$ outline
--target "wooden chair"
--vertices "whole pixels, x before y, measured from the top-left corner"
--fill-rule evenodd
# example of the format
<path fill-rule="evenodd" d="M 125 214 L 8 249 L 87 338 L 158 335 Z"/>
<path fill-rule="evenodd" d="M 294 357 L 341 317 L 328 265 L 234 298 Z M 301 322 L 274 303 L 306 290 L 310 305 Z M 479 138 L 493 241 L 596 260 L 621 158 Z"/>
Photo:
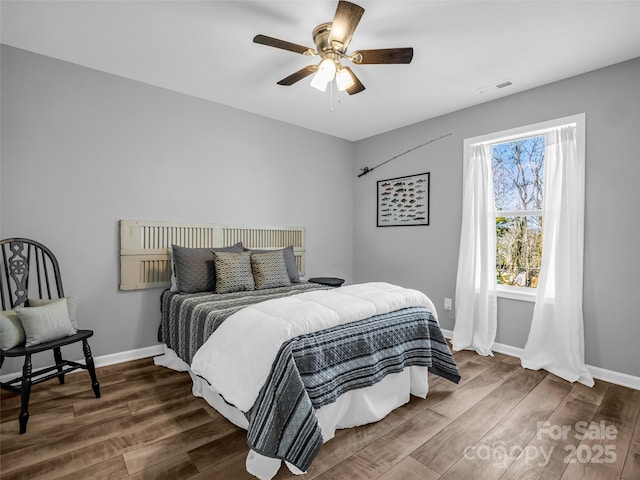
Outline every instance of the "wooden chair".
<path fill-rule="evenodd" d="M 65 374 L 78 369 L 85 369 L 89 372 L 95 397 L 100 399 L 100 389 L 88 340 L 93 334 L 93 330 L 78 330 L 76 334 L 27 347 L 23 345 L 4 350 L 0 349 L 0 368 L 4 362 L 5 357 L 25 357 L 21 376 L 7 382 L 0 382 L 1 388 L 21 395 L 21 410 L 19 416 L 20 435 L 25 433 L 29 416 L 28 408 L 31 386 L 57 377 L 60 384 L 64 384 Z M 10 310 L 17 306 L 28 306 L 28 298 L 51 299 L 64 298 L 64 292 L 58 262 L 52 252 L 45 246 L 35 241 L 23 238 L 11 238 L 0 241 L 2 262 L 0 266 L 0 290 L 2 310 Z M 72 344 L 81 341 L 86 365 L 62 359 L 61 347 Z M 53 350 L 55 365 L 33 371 L 31 358 L 34 353 Z"/>

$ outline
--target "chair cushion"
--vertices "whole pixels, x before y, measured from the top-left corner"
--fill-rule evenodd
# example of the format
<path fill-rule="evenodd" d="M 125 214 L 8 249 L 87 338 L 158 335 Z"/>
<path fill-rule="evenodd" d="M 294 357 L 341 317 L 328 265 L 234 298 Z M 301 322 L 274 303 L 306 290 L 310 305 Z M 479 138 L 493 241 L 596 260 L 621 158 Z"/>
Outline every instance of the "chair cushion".
<path fill-rule="evenodd" d="M 25 343 L 25 332 L 22 326 L 22 324 L 16 312 L 11 310 L 7 311 L 2 311 L 0 315 L 0 349 L 6 350 Z"/>
<path fill-rule="evenodd" d="M 67 302 L 64 298 L 52 302 L 42 306 L 34 307 L 17 307 L 14 309 L 20 319 L 25 332 L 26 339 L 25 346 L 30 347 L 41 343 L 75 334 L 77 330 L 72 326 L 67 307 Z"/>

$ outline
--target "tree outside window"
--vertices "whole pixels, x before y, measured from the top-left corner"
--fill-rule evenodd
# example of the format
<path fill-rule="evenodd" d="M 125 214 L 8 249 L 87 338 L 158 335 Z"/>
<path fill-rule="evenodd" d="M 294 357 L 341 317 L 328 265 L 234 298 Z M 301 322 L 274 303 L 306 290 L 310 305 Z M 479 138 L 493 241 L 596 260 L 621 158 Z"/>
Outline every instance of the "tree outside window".
<path fill-rule="evenodd" d="M 492 145 L 494 188 L 496 215 L 496 278 L 498 284 L 533 288 L 537 286 L 541 264 L 542 254 L 544 151 L 544 136 L 535 136 Z"/>

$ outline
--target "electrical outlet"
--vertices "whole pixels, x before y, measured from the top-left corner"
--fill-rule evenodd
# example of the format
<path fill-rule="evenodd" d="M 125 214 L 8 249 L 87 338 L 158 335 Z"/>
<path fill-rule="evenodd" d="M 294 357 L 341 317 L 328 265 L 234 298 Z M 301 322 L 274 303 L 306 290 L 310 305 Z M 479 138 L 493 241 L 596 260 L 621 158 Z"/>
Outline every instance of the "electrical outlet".
<path fill-rule="evenodd" d="M 444 300 L 444 310 L 447 311 L 451 311 L 452 307 L 452 299 L 447 297 L 445 297 Z"/>

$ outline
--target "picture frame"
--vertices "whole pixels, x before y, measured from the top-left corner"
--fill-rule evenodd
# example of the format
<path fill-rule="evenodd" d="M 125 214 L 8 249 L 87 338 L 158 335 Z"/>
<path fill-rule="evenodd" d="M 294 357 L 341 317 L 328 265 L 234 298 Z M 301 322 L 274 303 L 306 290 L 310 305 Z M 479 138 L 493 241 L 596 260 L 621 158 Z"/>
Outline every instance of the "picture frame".
<path fill-rule="evenodd" d="M 377 181 L 377 227 L 400 226 L 420 226 L 429 225 L 430 195 L 430 172 L 382 180 Z"/>

